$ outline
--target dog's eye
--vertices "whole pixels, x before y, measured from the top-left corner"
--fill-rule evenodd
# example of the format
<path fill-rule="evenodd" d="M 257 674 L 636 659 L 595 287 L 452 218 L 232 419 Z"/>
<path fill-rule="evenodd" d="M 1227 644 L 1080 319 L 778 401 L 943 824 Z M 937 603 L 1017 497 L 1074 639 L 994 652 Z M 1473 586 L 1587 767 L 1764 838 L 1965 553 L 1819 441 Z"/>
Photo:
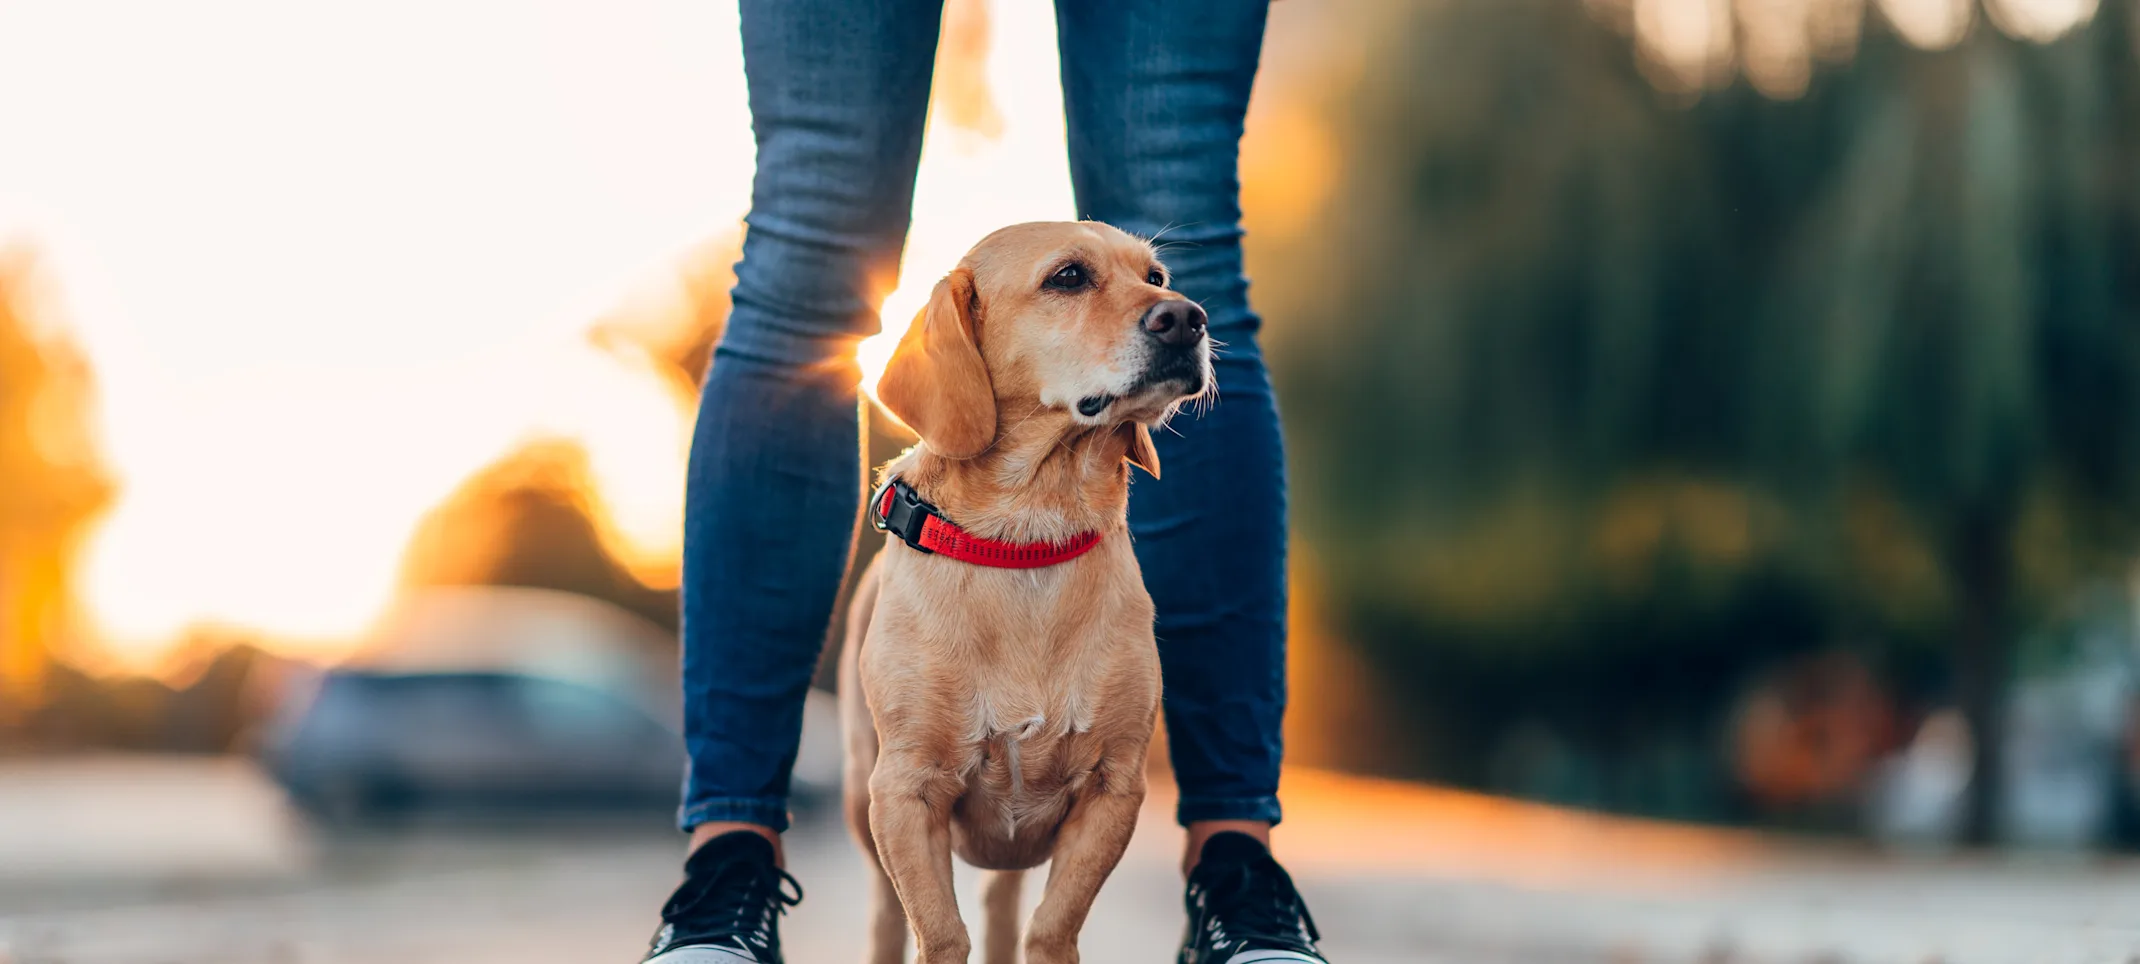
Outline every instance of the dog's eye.
<path fill-rule="evenodd" d="M 1049 287 L 1064 290 L 1075 290 L 1085 287 L 1089 280 L 1085 267 L 1080 264 L 1073 263 L 1064 266 L 1051 275 L 1044 284 Z"/>
<path fill-rule="evenodd" d="M 1147 279 L 1147 283 L 1153 286 L 1164 288 L 1167 283 L 1167 279 L 1163 272 L 1157 268 L 1153 268 L 1148 271 Z"/>

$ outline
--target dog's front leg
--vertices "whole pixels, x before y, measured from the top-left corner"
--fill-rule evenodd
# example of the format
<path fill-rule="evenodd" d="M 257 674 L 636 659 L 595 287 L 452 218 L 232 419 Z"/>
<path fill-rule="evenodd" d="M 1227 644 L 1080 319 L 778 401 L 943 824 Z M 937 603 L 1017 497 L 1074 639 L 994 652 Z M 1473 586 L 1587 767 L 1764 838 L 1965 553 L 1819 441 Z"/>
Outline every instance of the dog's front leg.
<path fill-rule="evenodd" d="M 971 947 L 970 938 L 960 916 L 953 887 L 949 823 L 951 809 L 961 790 L 958 778 L 929 762 L 906 755 L 881 755 L 870 779 L 870 823 L 879 858 L 894 886 L 916 938 L 919 964 L 967 964 Z"/>
<path fill-rule="evenodd" d="M 1119 753 L 1101 762 L 1059 829 L 1043 897 L 1029 925 L 1026 940 L 1026 964 L 1078 964 L 1077 940 L 1099 889 L 1119 862 L 1131 838 L 1145 794 L 1142 748 L 1133 753 Z"/>

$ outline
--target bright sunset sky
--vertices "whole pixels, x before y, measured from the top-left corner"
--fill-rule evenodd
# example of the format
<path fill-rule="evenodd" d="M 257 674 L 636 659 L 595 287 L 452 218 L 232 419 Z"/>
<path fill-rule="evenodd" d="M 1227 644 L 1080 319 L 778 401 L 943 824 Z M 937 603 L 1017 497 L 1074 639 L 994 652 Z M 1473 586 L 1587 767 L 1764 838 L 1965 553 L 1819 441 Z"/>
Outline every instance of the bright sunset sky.
<path fill-rule="evenodd" d="M 693 243 L 734 229 L 747 204 L 752 154 L 733 4 L 688 0 L 315 4 L 206 0 L 186 4 L 0 1 L 0 238 L 31 239 L 48 254 L 69 324 L 97 371 L 102 442 L 124 489 L 90 546 L 83 588 L 92 616 L 122 652 L 147 653 L 192 622 L 208 620 L 331 642 L 358 632 L 385 604 L 412 523 L 469 474 L 534 433 L 574 436 L 588 445 L 608 508 L 636 552 L 676 551 L 686 423 L 658 381 L 587 344 L 586 329 L 626 298 L 658 296 L 677 256 Z M 915 232 L 887 321 L 902 327 L 932 283 L 983 232 L 1010 221 L 1071 216 L 1049 6 L 998 4 L 989 73 L 1007 126 L 997 142 L 932 127 L 917 196 Z"/>
<path fill-rule="evenodd" d="M 69 324 L 96 368 L 102 443 L 123 490 L 89 545 L 81 589 L 96 625 L 121 654 L 148 655 L 188 625 L 208 620 L 331 645 L 357 634 L 386 603 L 413 522 L 470 474 L 535 434 L 573 436 L 589 449 L 605 506 L 635 558 L 672 559 L 678 544 L 686 418 L 658 379 L 589 345 L 586 331 L 615 308 L 672 295 L 676 261 L 691 246 L 734 231 L 746 207 L 753 150 L 731 0 L 377 0 L 338 4 L 233 0 L 0 0 L 0 241 L 29 240 L 46 253 Z M 1005 126 L 998 139 L 931 125 L 905 269 L 885 313 L 895 339 L 934 282 L 975 239 L 1006 222 L 1070 217 L 1051 3 L 995 2 L 988 77 Z M 1866 0 L 1587 0 L 1624 14 L 1638 46 L 1706 84 L 1713 58 L 1736 56 L 1778 97 L 1801 87 L 1811 22 L 1822 9 L 1860 13 Z M 1336 169 L 1311 123 L 1289 123 L 1252 162 L 1277 163 L 1286 195 L 1249 198 L 1257 217 L 1312 217 L 1317 179 Z M 1976 20 L 1972 0 L 1877 0 L 1875 6 L 1917 44 L 1953 44 Z M 2098 0 L 1995 0 L 1986 10 L 2007 31 L 2048 40 L 2094 14 Z M 1274 13 L 1273 49 L 1368 3 L 1295 0 Z M 1768 38 L 1733 56 L 1735 22 Z M 880 367 L 891 338 L 865 346 L 864 365 Z"/>

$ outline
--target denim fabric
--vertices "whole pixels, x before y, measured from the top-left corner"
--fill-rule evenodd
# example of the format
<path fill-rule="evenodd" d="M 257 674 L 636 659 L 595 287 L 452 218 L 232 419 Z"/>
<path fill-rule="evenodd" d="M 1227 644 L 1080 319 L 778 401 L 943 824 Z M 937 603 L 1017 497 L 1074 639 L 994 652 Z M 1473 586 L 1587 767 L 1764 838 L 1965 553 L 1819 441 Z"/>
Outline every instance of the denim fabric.
<path fill-rule="evenodd" d="M 705 386 L 691 453 L 686 511 L 682 617 L 689 767 L 680 825 L 735 819 L 782 828 L 803 703 L 853 541 L 862 488 L 854 343 L 877 329 L 874 307 L 894 278 L 909 216 L 941 9 L 931 0 L 741 0 L 741 24 L 759 166 L 732 313 Z M 1264 31 L 1265 4 L 1248 0 L 1125 3 L 1114 0 L 1059 0 L 1057 10 L 1071 167 L 1080 215 L 1159 239 L 1176 287 L 1205 306 L 1222 347 L 1216 367 L 1221 401 L 1199 420 L 1184 415 L 1157 437 L 1165 481 L 1138 478 L 1131 495 L 1132 536 L 1156 607 L 1169 743 L 1181 793 L 1179 820 L 1276 820 L 1284 690 L 1286 517 L 1282 441 L 1241 264 L 1236 154 Z M 775 526 L 782 539 L 737 538 Z"/>

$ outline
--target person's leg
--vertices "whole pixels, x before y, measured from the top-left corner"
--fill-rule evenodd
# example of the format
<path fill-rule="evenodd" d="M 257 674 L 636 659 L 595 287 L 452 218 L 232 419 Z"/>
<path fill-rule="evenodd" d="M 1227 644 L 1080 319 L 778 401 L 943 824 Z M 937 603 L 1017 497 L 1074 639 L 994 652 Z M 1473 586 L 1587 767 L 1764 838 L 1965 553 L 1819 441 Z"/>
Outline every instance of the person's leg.
<path fill-rule="evenodd" d="M 1211 832 L 1233 828 L 1263 838 L 1280 816 L 1277 794 L 1285 697 L 1286 532 L 1285 471 L 1277 412 L 1256 336 L 1260 321 L 1250 308 L 1241 261 L 1237 161 L 1243 121 L 1259 59 L 1266 5 L 1238 0 L 1154 3 L 1059 0 L 1057 10 L 1071 167 L 1080 215 L 1159 240 L 1176 288 L 1205 306 L 1216 343 L 1217 402 L 1199 419 L 1186 411 L 1155 437 L 1165 478 L 1139 478 L 1131 490 L 1130 519 L 1136 550 L 1156 606 L 1170 752 L 1181 795 L 1177 818 L 1191 830 L 1191 863 Z"/>
<path fill-rule="evenodd" d="M 779 833 L 787 827 L 787 798 L 806 696 L 851 549 L 862 487 L 855 345 L 877 328 L 876 305 L 894 281 L 909 219 L 941 10 L 939 0 L 740 0 L 741 32 L 758 155 L 752 203 L 731 313 L 704 385 L 688 466 L 681 607 L 687 772 L 678 823 L 693 836 L 684 879 L 664 906 L 646 964 L 779 964 L 777 920 L 802 893 L 780 868 Z"/>
<path fill-rule="evenodd" d="M 683 680 L 689 769 L 678 822 L 701 841 L 733 826 L 756 827 L 769 837 L 786 827 L 790 772 L 797 751 L 803 705 L 851 549 L 862 485 L 855 344 L 877 328 L 876 304 L 893 285 L 909 219 L 941 12 L 940 0 L 741 0 L 740 21 L 757 153 L 752 205 L 728 323 L 703 390 L 689 461 L 682 591 Z"/>
<path fill-rule="evenodd" d="M 1256 336 L 1260 323 L 1249 306 L 1240 248 L 1237 149 L 1260 53 L 1267 5 L 1253 0 L 1180 0 L 1164 3 L 1057 0 L 1072 175 L 1081 215 L 1159 239 L 1176 287 L 1205 306 L 1217 349 L 1217 401 L 1202 418 L 1177 417 L 1173 431 L 1154 433 L 1165 477 L 1138 479 L 1130 494 L 1130 522 L 1144 576 L 1155 603 L 1170 751 L 1181 796 L 1176 818 L 1188 829 L 1186 906 L 1190 919 L 1179 962 L 1323 962 L 1314 923 L 1288 875 L 1269 853 L 1269 829 L 1281 818 L 1277 796 L 1285 700 L 1286 531 L 1285 468 L 1276 407 Z"/>

